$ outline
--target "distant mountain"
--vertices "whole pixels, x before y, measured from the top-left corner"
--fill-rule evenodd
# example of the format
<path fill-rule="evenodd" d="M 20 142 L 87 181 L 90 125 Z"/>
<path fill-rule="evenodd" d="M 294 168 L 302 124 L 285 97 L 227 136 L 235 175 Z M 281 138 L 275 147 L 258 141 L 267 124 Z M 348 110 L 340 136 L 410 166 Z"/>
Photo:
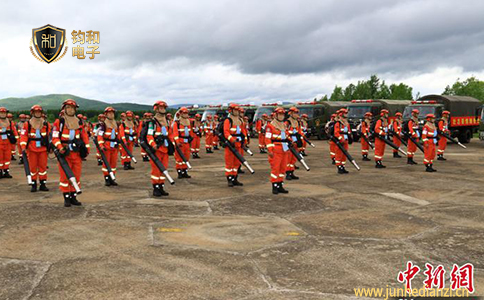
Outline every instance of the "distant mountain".
<path fill-rule="evenodd" d="M 98 100 L 93 100 L 84 98 L 69 94 L 52 94 L 48 95 L 41 95 L 24 98 L 8 98 L 0 99 L 0 106 L 4 106 L 11 111 L 16 111 L 29 110 L 33 105 L 38 104 L 42 106 L 46 110 L 58 110 L 65 99 L 72 99 L 76 101 L 80 107 L 80 110 L 104 110 L 108 105 L 113 107 L 119 111 L 124 111 L 128 110 L 135 111 L 148 111 L 152 110 L 152 106 L 132 103 L 109 103 Z"/>

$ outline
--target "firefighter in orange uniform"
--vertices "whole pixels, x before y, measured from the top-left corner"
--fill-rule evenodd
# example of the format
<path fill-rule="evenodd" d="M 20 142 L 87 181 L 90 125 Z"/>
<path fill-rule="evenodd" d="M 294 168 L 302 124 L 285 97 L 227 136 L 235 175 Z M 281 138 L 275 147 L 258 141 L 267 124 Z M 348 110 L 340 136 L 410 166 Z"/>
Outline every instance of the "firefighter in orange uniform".
<path fill-rule="evenodd" d="M 24 114 L 20 114 L 19 117 L 19 122 L 17 122 L 17 130 L 20 136 L 21 131 L 22 131 L 27 120 L 26 119 L 26 115 Z M 17 149 L 19 157 L 19 164 L 22 165 L 23 163 L 23 159 L 21 155 L 22 152 L 20 142 L 20 138 L 17 142 Z"/>
<path fill-rule="evenodd" d="M 192 157 L 195 159 L 199 159 L 200 157 L 198 154 L 200 150 L 201 139 L 202 133 L 202 129 L 201 116 L 200 114 L 196 114 L 191 122 L 192 122 L 192 125 L 194 137 L 191 143 L 191 149 Z"/>
<path fill-rule="evenodd" d="M 334 125 L 334 136 L 344 148 L 344 149 L 348 150 L 350 139 L 351 131 L 350 126 L 347 120 L 347 115 L 348 111 L 344 108 L 339 110 L 339 115 L 337 120 Z M 347 159 L 343 152 L 340 148 L 336 146 L 335 161 L 338 170 L 338 174 L 345 174 L 349 173 L 345 168 L 346 161 Z"/>
<path fill-rule="evenodd" d="M 138 133 L 138 141 L 140 137 L 141 136 L 139 136 L 143 127 L 143 126 L 145 123 L 149 123 L 152 119 L 153 115 L 151 113 L 147 112 L 143 114 L 143 119 L 139 122 Z M 144 162 L 149 162 L 150 160 L 147 154 L 143 148 L 141 146 L 141 148 L 140 152 Z M 166 120 L 166 117 L 165 118 Z M 167 121 L 168 123 L 168 120 Z"/>
<path fill-rule="evenodd" d="M 31 192 L 37 192 L 37 179 L 39 179 L 39 191 L 50 191 L 46 186 L 47 176 L 47 163 L 48 153 L 47 148 L 49 141 L 49 134 L 51 130 L 51 126 L 42 116 L 43 111 L 42 107 L 38 105 L 33 105 L 30 111 L 32 116 L 30 121 L 24 123 L 24 126 L 21 131 L 20 141 L 21 153 L 26 150 L 32 181 Z"/>
<path fill-rule="evenodd" d="M 424 164 L 426 167 L 426 172 L 437 172 L 433 167 L 433 161 L 435 157 L 436 153 L 436 148 L 438 133 L 437 129 L 435 125 L 435 115 L 431 114 L 426 114 L 426 122 L 422 130 L 422 139 L 424 146 Z"/>
<path fill-rule="evenodd" d="M 97 136 L 97 140 L 101 149 L 104 153 L 114 175 L 116 174 L 117 161 L 119 148 L 118 140 L 124 138 L 124 132 L 120 130 L 117 123 L 115 119 L 115 109 L 112 107 L 108 107 L 103 111 L 106 118 L 100 129 L 98 131 Z M 103 164 L 102 169 L 105 181 L 105 186 L 116 186 L 118 185 L 115 180 L 112 179 L 109 174 L 106 165 Z"/>
<path fill-rule="evenodd" d="M 16 152 L 17 144 L 19 140 L 18 129 L 17 132 L 16 136 L 15 134 L 16 141 L 17 142 L 11 145 L 11 161 L 16 161 Z M 11 123 L 12 123 L 15 128 L 17 128 L 16 122 L 13 119 L 13 114 L 9 113 L 8 113 L 7 117 Z"/>
<path fill-rule="evenodd" d="M 272 194 L 287 193 L 289 192 L 283 187 L 283 183 L 286 171 L 288 158 L 291 154 L 289 150 L 288 143 L 290 139 L 286 124 L 284 121 L 285 117 L 285 111 L 282 107 L 278 107 L 274 110 L 275 114 L 274 119 L 266 125 L 265 142 L 268 153 L 268 158 L 271 168 L 270 180 L 272 185 Z"/>
<path fill-rule="evenodd" d="M 243 152 L 242 145 L 244 141 L 244 131 L 243 122 L 240 116 L 240 106 L 235 103 L 230 104 L 228 109 L 229 115 L 224 121 L 223 126 L 223 133 L 224 137 L 228 142 L 232 144 L 235 150 L 242 154 Z M 237 172 L 241 164 L 241 163 L 228 147 L 225 147 L 225 173 L 229 187 L 240 186 L 244 185 L 238 181 L 238 174 Z"/>
<path fill-rule="evenodd" d="M 167 115 L 166 108 L 168 107 L 166 102 L 162 101 L 158 101 L 153 105 L 155 114 L 152 120 L 144 121 L 148 123 L 148 128 L 146 136 L 147 143 L 154 151 L 154 153 L 165 167 L 168 170 L 169 156 L 173 150 L 173 133 L 166 116 Z M 165 176 L 158 168 L 155 163 L 151 160 L 151 179 L 153 187 L 153 196 L 156 197 L 167 196 L 170 194 L 164 190 Z"/>
<path fill-rule="evenodd" d="M 180 118 L 172 123 L 173 138 L 174 142 L 180 149 L 187 161 L 189 161 L 190 157 L 190 143 L 193 138 L 193 130 L 192 130 L 189 118 L 189 110 L 185 107 L 181 107 L 178 112 Z M 178 179 L 187 178 L 191 178 L 187 171 L 188 167 L 186 163 L 182 159 L 176 150 L 175 152 L 176 168 L 178 175 Z"/>
<path fill-rule="evenodd" d="M 214 132 L 214 124 L 212 121 L 212 116 L 207 114 L 204 126 L 205 137 L 205 141 L 206 153 L 213 153 L 212 149 Z"/>
<path fill-rule="evenodd" d="M 119 125 L 119 130 L 123 132 L 123 138 L 121 138 L 132 155 L 133 152 L 134 144 L 136 143 L 138 134 L 134 119 L 134 113 L 131 111 L 126 111 L 126 119 Z M 131 159 L 126 151 L 121 146 L 121 162 L 123 165 L 124 170 L 134 170 L 135 168 L 131 166 Z"/>
<path fill-rule="evenodd" d="M 386 145 L 381 139 L 387 138 L 388 132 L 388 117 L 389 111 L 383 108 L 380 113 L 380 119 L 376 121 L 375 128 L 375 135 L 377 136 L 375 139 L 375 161 L 376 163 L 375 168 L 387 168 L 382 163 Z"/>
<path fill-rule="evenodd" d="M 212 139 L 213 145 L 213 150 L 219 150 L 218 146 L 220 141 L 218 136 L 217 134 L 213 134 L 213 141 Z M 213 117 L 213 127 L 214 129 L 218 127 L 219 123 L 219 116 L 215 114 Z"/>
<path fill-rule="evenodd" d="M 268 118 L 267 114 L 263 114 L 261 118 L 256 121 L 256 130 L 258 134 L 259 146 L 260 153 L 266 153 L 265 136 L 265 128 L 267 125 L 267 118 Z"/>
<path fill-rule="evenodd" d="M 12 178 L 9 172 L 10 165 L 12 156 L 12 147 L 16 147 L 18 132 L 14 123 L 8 119 L 8 110 L 4 107 L 0 107 L 0 178 Z"/>
<path fill-rule="evenodd" d="M 370 140 L 371 133 L 370 130 L 372 120 L 372 116 L 373 116 L 371 112 L 367 112 L 364 116 L 364 120 L 362 122 L 360 126 L 361 134 L 362 136 L 364 135 L 369 142 Z M 360 140 L 361 144 L 362 160 L 365 161 L 372 161 L 368 158 L 370 146 L 368 142 L 363 137 Z"/>
<path fill-rule="evenodd" d="M 294 147 L 296 149 L 301 146 L 302 146 L 300 136 L 301 138 L 302 133 L 299 121 L 298 122 L 299 114 L 299 110 L 295 107 L 291 107 L 288 111 L 289 116 L 286 122 L 288 132 L 290 141 L 291 140 Z M 296 167 L 296 163 L 297 159 L 291 152 L 287 162 L 286 173 L 286 180 L 295 180 L 300 179 L 294 173 Z"/>
<path fill-rule="evenodd" d="M 408 129 L 408 134 L 415 139 L 416 142 L 420 141 L 419 140 L 420 135 L 419 130 L 419 125 L 418 118 L 419 112 L 417 109 L 413 109 L 411 113 L 411 119 L 408 121 L 407 125 Z M 417 161 L 416 163 L 413 158 L 417 149 L 417 145 L 415 145 L 409 138 L 408 142 L 407 151 L 407 164 L 416 165 Z"/>
<path fill-rule="evenodd" d="M 77 118 L 75 114 L 78 107 L 77 103 L 71 99 L 63 101 L 62 108 L 62 116 L 54 122 L 52 132 L 52 143 L 65 158 L 67 163 L 75 175 L 78 185 L 81 186 L 81 178 L 82 164 L 81 153 L 85 152 L 88 156 L 90 147 L 88 136 L 85 130 L 83 130 L 82 121 Z M 70 183 L 59 163 L 59 170 L 60 176 L 59 189 L 63 192 L 64 200 L 64 206 L 69 207 L 72 205 L 78 206 L 82 204 L 77 199 L 77 195 L 74 188 Z"/>
<path fill-rule="evenodd" d="M 438 130 L 439 134 L 444 133 L 450 136 L 449 124 L 450 112 L 448 111 L 443 111 L 442 114 L 442 118 L 439 120 L 438 125 Z M 447 144 L 447 140 L 448 139 L 441 135 L 440 134 L 440 138 L 438 142 L 437 159 L 438 160 L 445 161 L 444 154 Z"/>
<path fill-rule="evenodd" d="M 402 143 L 401 144 L 402 132 L 402 121 L 403 117 L 401 113 L 397 112 L 395 115 L 395 119 L 393 121 L 391 125 L 391 128 L 393 136 L 393 142 L 396 146 L 400 147 Z M 397 149 L 393 149 L 393 157 L 396 158 L 402 158 L 399 154 Z"/>
<path fill-rule="evenodd" d="M 105 118 L 105 115 L 103 114 L 99 114 L 98 117 L 98 123 L 94 126 L 93 133 L 94 137 L 97 138 L 97 133 L 101 126 L 104 122 Z M 99 151 L 96 146 L 96 156 L 98 164 L 98 166 L 101 166 L 103 163 Z"/>
<path fill-rule="evenodd" d="M 328 137 L 329 137 L 333 134 L 335 134 L 331 132 L 334 131 L 334 126 L 335 124 L 338 120 L 338 115 L 340 111 L 339 109 L 336 113 L 331 115 L 330 119 L 325 126 L 325 131 Z M 336 150 L 337 146 L 330 138 L 329 143 L 329 150 L 332 163 L 334 166 L 336 164 L 335 160 L 336 154 Z"/>

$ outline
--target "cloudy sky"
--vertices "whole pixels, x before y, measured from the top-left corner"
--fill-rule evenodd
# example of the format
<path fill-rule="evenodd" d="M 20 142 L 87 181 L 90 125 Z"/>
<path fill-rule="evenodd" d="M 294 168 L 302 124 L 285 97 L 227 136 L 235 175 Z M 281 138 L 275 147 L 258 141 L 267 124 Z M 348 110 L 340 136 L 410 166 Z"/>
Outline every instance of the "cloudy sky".
<path fill-rule="evenodd" d="M 484 1 L 474 0 L 459 1 L 443 0 L 392 0 L 339 1 L 319 0 L 267 0 L 129 1 L 44 1 L 3 1 L 0 5 L 0 97 L 20 97 L 53 93 L 69 93 L 88 98 L 114 102 L 152 103 L 155 99 L 166 99 L 171 103 L 223 103 L 228 101 L 253 102 L 311 99 L 331 92 L 335 85 L 344 86 L 375 74 L 389 82 L 405 82 L 422 94 L 439 93 L 458 78 L 466 78 L 473 75 L 484 79 Z M 69 51 L 61 61 L 51 64 L 41 63 L 32 57 L 29 47 L 32 29 L 48 24 L 67 29 Z M 101 32 L 100 53 L 94 60 L 73 58 L 71 34 L 73 30 L 96 30 Z"/>

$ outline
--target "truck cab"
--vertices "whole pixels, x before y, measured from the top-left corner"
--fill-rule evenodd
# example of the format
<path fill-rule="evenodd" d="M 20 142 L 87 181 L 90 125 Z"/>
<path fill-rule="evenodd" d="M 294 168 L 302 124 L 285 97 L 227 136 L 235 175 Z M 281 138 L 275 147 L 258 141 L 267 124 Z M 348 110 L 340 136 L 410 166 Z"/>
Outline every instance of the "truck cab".
<path fill-rule="evenodd" d="M 206 121 L 208 115 L 211 115 L 212 117 L 218 113 L 221 109 L 222 106 L 220 105 L 210 105 L 205 107 L 203 112 L 201 121 L 203 122 Z"/>

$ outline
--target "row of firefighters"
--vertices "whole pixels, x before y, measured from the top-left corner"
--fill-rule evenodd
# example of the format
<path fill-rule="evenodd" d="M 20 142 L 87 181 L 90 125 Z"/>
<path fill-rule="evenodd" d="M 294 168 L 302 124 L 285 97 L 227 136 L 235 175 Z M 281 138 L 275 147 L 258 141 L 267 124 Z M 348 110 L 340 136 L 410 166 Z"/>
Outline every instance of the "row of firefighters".
<path fill-rule="evenodd" d="M 244 185 L 238 179 L 242 163 L 254 173 L 243 156 L 250 142 L 248 119 L 243 117 L 244 109 L 236 104 L 229 104 L 229 115 L 220 123 L 210 116 L 202 123 L 200 114 L 190 119 L 188 109 L 183 107 L 178 110 L 174 119 L 167 111 L 168 105 L 163 101 L 157 101 L 153 106 L 154 113 L 145 113 L 141 121 L 131 112 L 127 111 L 120 122 L 115 121 L 115 109 L 111 107 L 106 108 L 104 114 L 98 116 L 98 124 L 92 125 L 81 115 L 76 115 L 79 106 L 73 99 L 63 101 L 60 117 L 52 124 L 48 123 L 42 107 L 35 104 L 31 109 L 31 116 L 20 116 L 20 120 L 16 125 L 6 108 L 0 107 L 0 178 L 12 178 L 9 172 L 10 163 L 16 148 L 22 154 L 21 163 L 28 164 L 28 171 L 31 181 L 31 191 L 49 191 L 46 185 L 48 152 L 54 152 L 59 162 L 60 181 L 59 187 L 63 194 L 65 207 L 82 204 L 76 198 L 80 191 L 82 162 L 90 152 L 89 138 L 92 138 L 96 147 L 98 163 L 102 168 L 106 186 L 116 186 L 115 175 L 119 152 L 125 170 L 135 169 L 131 166 L 133 147 L 138 144 L 142 145 L 141 153 L 143 160 L 151 162 L 151 179 L 154 197 L 167 196 L 165 181 L 173 182 L 167 171 L 169 155 L 174 155 L 179 179 L 192 177 L 188 174 L 190 156 L 199 159 L 200 139 L 205 136 L 207 153 L 213 153 L 211 148 L 218 149 L 219 142 L 225 149 L 225 173 L 229 187 Z M 449 112 L 444 110 L 442 118 L 436 126 L 434 114 L 426 115 L 426 123 L 420 133 L 418 121 L 419 110 L 413 110 L 411 119 L 404 126 L 400 112 L 390 122 L 388 110 L 382 110 L 379 119 L 374 123 L 372 113 L 367 113 L 359 128 L 363 161 L 367 161 L 370 147 L 374 148 L 376 168 L 385 168 L 382 162 L 386 146 L 392 136 L 394 158 L 400 158 L 399 152 L 405 131 L 409 136 L 407 148 L 407 164 L 417 164 L 413 159 L 421 138 L 423 142 L 424 162 L 427 172 L 434 172 L 433 163 L 437 150 L 438 160 L 446 160 L 443 156 L 447 142 L 447 138 L 439 138 L 439 135 L 449 134 L 448 126 Z M 307 143 L 307 115 L 300 116 L 298 108 L 292 107 L 286 112 L 284 108 L 278 106 L 271 116 L 265 115 L 256 123 L 260 153 L 267 153 L 271 169 L 270 178 L 273 194 L 288 193 L 284 186 L 284 180 L 297 180 L 295 173 L 297 159 L 306 166 L 303 158 Z M 346 174 L 345 164 L 348 156 L 348 144 L 352 143 L 352 131 L 348 122 L 346 109 L 340 109 L 325 126 L 329 139 L 331 162 L 336 165 L 339 174 Z"/>

